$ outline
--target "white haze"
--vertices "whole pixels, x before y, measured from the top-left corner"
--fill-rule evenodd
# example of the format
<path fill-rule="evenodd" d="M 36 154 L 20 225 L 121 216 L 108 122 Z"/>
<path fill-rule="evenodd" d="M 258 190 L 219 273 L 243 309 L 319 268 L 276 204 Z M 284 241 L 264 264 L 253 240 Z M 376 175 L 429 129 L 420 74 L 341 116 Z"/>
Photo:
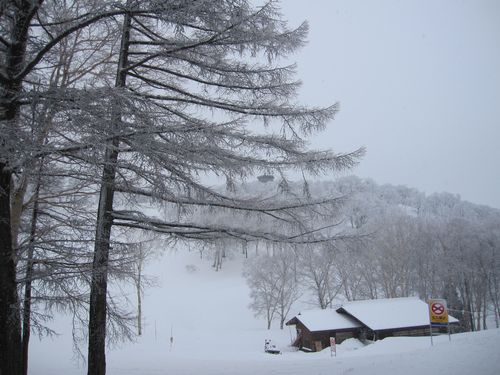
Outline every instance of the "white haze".
<path fill-rule="evenodd" d="M 354 172 L 361 177 L 370 177 L 381 183 L 403 184 L 429 193 L 445 191 L 460 195 L 463 199 L 500 208 L 500 148 L 498 144 L 500 131 L 500 2 L 493 0 L 414 0 L 404 1 L 316 0 L 305 3 L 298 0 L 281 1 L 284 16 L 295 26 L 306 18 L 310 25 L 309 44 L 295 57 L 299 65 L 299 76 L 304 82 L 302 99 L 313 105 L 326 105 L 339 101 L 342 109 L 327 131 L 314 139 L 313 147 L 347 151 L 359 146 L 367 146 L 367 154 Z"/>

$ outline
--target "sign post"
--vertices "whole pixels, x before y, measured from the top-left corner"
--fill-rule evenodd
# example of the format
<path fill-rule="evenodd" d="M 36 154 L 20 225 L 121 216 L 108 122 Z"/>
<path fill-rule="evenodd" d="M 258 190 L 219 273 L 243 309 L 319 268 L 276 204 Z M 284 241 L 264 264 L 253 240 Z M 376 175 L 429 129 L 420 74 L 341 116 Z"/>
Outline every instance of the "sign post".
<path fill-rule="evenodd" d="M 336 342 L 335 337 L 330 337 L 331 356 L 336 356 Z"/>
<path fill-rule="evenodd" d="M 448 334 L 449 332 L 449 323 L 447 307 L 446 300 L 442 299 L 430 299 L 428 303 L 429 307 L 430 329 L 431 345 L 433 345 L 432 327 L 437 326 L 437 327 L 444 326 L 448 326 Z"/>

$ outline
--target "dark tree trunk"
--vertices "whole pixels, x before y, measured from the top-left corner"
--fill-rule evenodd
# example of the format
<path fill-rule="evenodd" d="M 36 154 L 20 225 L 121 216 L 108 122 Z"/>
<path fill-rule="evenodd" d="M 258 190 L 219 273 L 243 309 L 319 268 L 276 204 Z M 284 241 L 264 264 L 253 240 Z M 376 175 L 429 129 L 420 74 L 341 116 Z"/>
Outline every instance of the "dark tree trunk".
<path fill-rule="evenodd" d="M 142 271 L 142 267 L 143 257 L 142 250 L 140 250 L 140 257 L 137 269 L 138 271 L 136 284 L 137 300 L 137 320 L 138 336 L 142 336 L 142 302 L 141 293 Z"/>
<path fill-rule="evenodd" d="M 468 281 L 465 278 L 464 282 L 465 288 L 465 305 L 468 310 L 468 314 L 470 327 L 470 331 L 475 331 L 474 320 L 473 310 L 471 293 L 470 290 Z"/>
<path fill-rule="evenodd" d="M 11 375 L 21 374 L 21 345 L 19 309 L 16 282 L 15 253 L 12 248 L 12 241 L 10 223 L 10 187 L 11 175 L 5 163 L 0 162 L 0 269 L 0 374 Z"/>
<path fill-rule="evenodd" d="M 108 267 L 111 233 L 113 221 L 112 215 L 114 192 L 114 186 L 117 166 L 119 141 L 118 137 L 113 137 L 106 147 L 97 218 L 94 254 L 91 283 L 89 314 L 88 375 L 106 375 L 106 355 L 105 351 L 106 335 L 106 318 Z M 126 73 L 124 69 L 127 65 L 131 20 L 127 14 L 124 19 L 121 47 L 115 87 L 124 87 L 126 82 Z M 111 132 L 118 130 L 121 119 L 119 105 L 117 103 L 113 111 L 113 119 L 114 127 Z"/>
<path fill-rule="evenodd" d="M 106 332 L 106 304 L 108 264 L 112 221 L 112 210 L 114 191 L 113 184 L 116 173 L 116 163 L 118 155 L 117 149 L 118 141 L 116 140 L 106 148 L 105 164 L 102 178 L 98 212 L 95 245 L 92 272 L 89 317 L 89 338 L 88 361 L 88 375 L 104 375 L 106 371 L 105 344 Z"/>
<path fill-rule="evenodd" d="M 12 232 L 10 214 L 11 186 L 12 172 L 8 156 L 0 160 L 0 375 L 14 375 L 21 374 L 22 363 L 20 315 L 16 281 L 16 250 L 13 246 Z M 37 1 L 19 1 L 13 7 L 12 23 L 9 34 L 6 39 L 10 41 L 4 53 L 5 77 L 0 83 L 0 147 L 9 151 L 8 137 L 14 134 L 14 128 L 19 110 L 19 104 L 15 101 L 22 88 L 22 80 L 16 77 L 22 69 L 25 57 L 29 25 L 41 2 Z"/>
<path fill-rule="evenodd" d="M 43 164 L 43 159 L 38 169 L 38 173 L 33 200 L 34 204 L 32 212 L 30 234 L 25 277 L 25 290 L 23 304 L 23 314 L 22 337 L 22 371 L 23 375 L 28 375 L 29 344 L 31 325 L 31 306 L 32 284 L 33 266 L 34 246 L 39 210 L 39 196 L 41 181 L 41 176 Z"/>

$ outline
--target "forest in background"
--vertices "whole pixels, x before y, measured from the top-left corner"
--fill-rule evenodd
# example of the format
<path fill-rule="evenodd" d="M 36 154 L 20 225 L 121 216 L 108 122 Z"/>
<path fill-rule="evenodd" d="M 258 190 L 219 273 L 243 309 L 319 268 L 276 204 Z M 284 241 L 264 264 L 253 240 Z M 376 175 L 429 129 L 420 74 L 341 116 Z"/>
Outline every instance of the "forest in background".
<path fill-rule="evenodd" d="M 269 327 L 276 318 L 282 327 L 293 302 L 307 297 L 313 306 L 326 309 L 339 300 L 352 300 L 417 296 L 425 301 L 431 298 L 443 298 L 447 300 L 450 313 L 459 319 L 463 330 L 479 330 L 488 328 L 486 319 L 491 318 L 498 329 L 499 323 L 500 273 L 500 210 L 464 201 L 457 195 L 444 192 L 427 195 L 413 188 L 388 184 L 380 185 L 371 180 L 350 176 L 333 181 L 309 183 L 309 194 L 342 196 L 346 198 L 337 216 L 338 240 L 314 246 L 287 248 L 280 246 L 265 246 L 263 251 L 254 246 L 256 253 L 251 251 L 245 274 L 251 290 L 253 302 L 251 308 L 259 315 L 266 317 Z M 246 189 L 260 190 L 278 188 L 270 183 L 254 183 Z M 294 190 L 300 192 L 303 185 L 297 184 Z"/>

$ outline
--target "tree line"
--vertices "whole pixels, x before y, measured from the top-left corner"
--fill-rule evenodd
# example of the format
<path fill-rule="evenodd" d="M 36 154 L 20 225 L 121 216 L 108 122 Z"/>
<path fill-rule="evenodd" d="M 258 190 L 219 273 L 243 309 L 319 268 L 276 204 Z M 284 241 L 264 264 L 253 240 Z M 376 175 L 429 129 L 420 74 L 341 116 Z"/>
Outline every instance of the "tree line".
<path fill-rule="evenodd" d="M 450 193 L 426 194 L 405 186 L 379 185 L 371 180 L 350 176 L 330 182 L 310 183 L 311 194 L 330 194 L 347 197 L 338 213 L 337 221 L 343 223 L 335 228 L 348 236 L 337 236 L 337 240 L 316 245 L 279 247 L 259 252 L 247 262 L 244 273 L 250 288 L 252 302 L 250 306 L 256 314 L 265 317 L 269 328 L 274 319 L 278 319 L 282 328 L 286 317 L 283 313 L 289 311 L 294 302 L 300 299 L 322 309 L 329 308 L 343 300 L 352 300 L 417 296 L 425 301 L 431 298 L 446 298 L 451 315 L 459 319 L 463 330 L 479 330 L 488 328 L 487 318 L 492 318 L 495 326 L 499 328 L 500 268 L 500 210 L 467 202 Z"/>

